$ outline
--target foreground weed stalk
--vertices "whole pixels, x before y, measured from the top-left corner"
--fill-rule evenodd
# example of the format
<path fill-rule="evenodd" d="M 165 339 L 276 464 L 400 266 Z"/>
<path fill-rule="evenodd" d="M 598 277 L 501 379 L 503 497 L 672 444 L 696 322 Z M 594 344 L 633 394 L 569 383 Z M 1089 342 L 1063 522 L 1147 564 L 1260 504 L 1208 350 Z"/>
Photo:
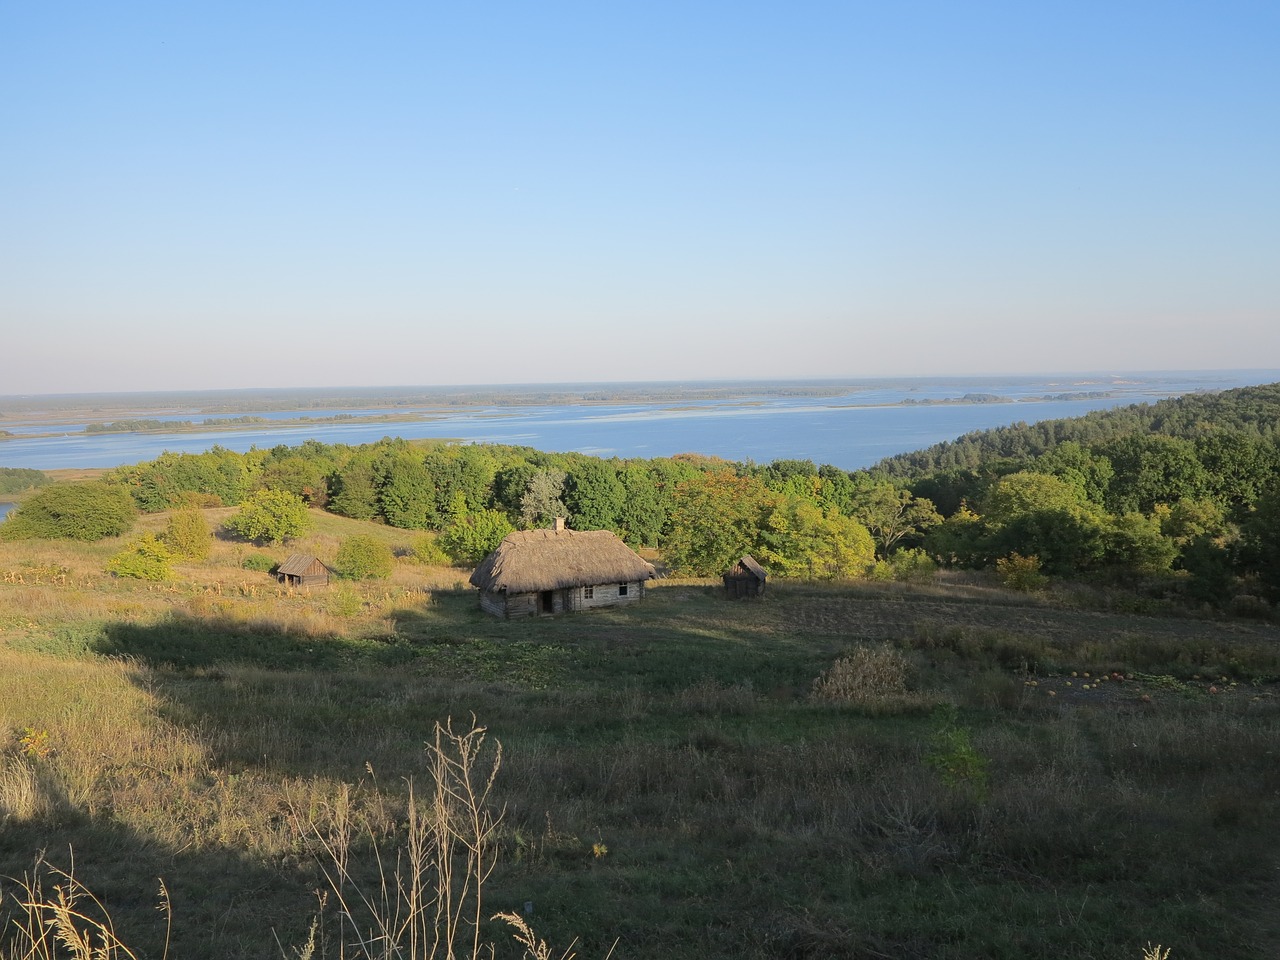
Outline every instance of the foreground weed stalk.
<path fill-rule="evenodd" d="M 67 871 L 52 865 L 41 855 L 31 873 L 18 883 L 19 892 L 13 895 L 18 911 L 10 926 L 8 938 L 0 942 L 0 957 L 13 960 L 139 960 L 137 956 L 117 935 L 112 919 L 101 901 L 74 876 L 74 861 Z M 167 957 L 172 926 L 172 912 L 167 887 L 160 881 L 159 908 L 166 918 L 166 933 L 162 959 Z M 53 885 L 51 891 L 46 891 L 44 875 L 48 875 Z"/>
<path fill-rule="evenodd" d="M 382 849 L 369 826 L 362 831 L 372 853 L 374 882 L 360 880 L 355 854 L 356 829 L 348 802 L 336 803 L 326 824 L 294 808 L 298 828 L 318 842 L 323 872 L 334 896 L 342 934 L 338 955 L 343 960 L 349 955 L 366 960 L 476 960 L 494 955 L 494 946 L 483 939 L 483 889 L 495 866 L 495 836 L 505 811 L 494 811 L 490 800 L 501 762 L 501 745 L 496 743 L 491 755 L 486 749 L 486 729 L 473 723 L 470 730 L 456 731 L 451 720 L 435 724 L 434 738 L 427 748 L 431 793 L 422 799 L 410 780 L 403 837 L 393 855 Z M 550 960 L 550 950 L 517 915 L 499 915 L 489 919 L 503 919 L 515 929 L 513 936 L 535 960 Z M 573 954 L 567 951 L 560 960 L 569 960 Z"/>

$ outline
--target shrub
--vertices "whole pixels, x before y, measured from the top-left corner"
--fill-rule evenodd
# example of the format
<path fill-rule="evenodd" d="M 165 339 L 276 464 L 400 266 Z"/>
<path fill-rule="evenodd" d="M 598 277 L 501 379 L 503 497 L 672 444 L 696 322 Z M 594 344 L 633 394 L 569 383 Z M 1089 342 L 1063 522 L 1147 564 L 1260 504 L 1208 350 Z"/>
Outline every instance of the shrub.
<path fill-rule="evenodd" d="M 871 575 L 872 579 L 883 581 L 894 581 L 920 583 L 929 581 L 937 569 L 937 564 L 924 550 L 917 548 L 906 548 L 894 552 L 886 559 L 875 563 Z"/>
<path fill-rule="evenodd" d="M 107 571 L 117 576 L 134 578 L 152 581 L 161 581 L 169 579 L 171 555 L 168 549 L 162 541 L 153 535 L 147 534 L 110 559 L 106 567 Z"/>
<path fill-rule="evenodd" d="M 415 540 L 412 548 L 414 558 L 420 563 L 434 566 L 447 565 L 451 562 L 439 545 L 435 536 L 427 533 Z"/>
<path fill-rule="evenodd" d="M 174 511 L 169 518 L 165 539 L 166 543 L 175 556 L 193 560 L 203 560 L 209 557 L 211 546 L 209 526 L 202 512 L 193 506 L 184 506 Z"/>
<path fill-rule="evenodd" d="M 262 554 L 250 554 L 243 559 L 241 563 L 241 568 L 252 571 L 267 573 L 275 571 L 278 566 L 277 562 L 269 556 Z"/>
<path fill-rule="evenodd" d="M 394 560 L 391 549 L 387 544 L 373 536 L 361 535 L 350 537 L 343 541 L 339 547 L 335 561 L 334 568 L 339 577 L 352 580 L 369 579 L 384 579 L 390 576 L 394 565 Z"/>
<path fill-rule="evenodd" d="M 439 544 L 454 563 L 461 565 L 475 565 L 498 546 L 504 537 L 514 530 L 505 513 L 489 510 L 482 510 L 475 513 L 461 517 L 449 523 L 441 533 L 438 539 Z"/>
<path fill-rule="evenodd" d="M 1023 556 L 1015 552 L 996 561 L 997 573 L 1002 583 L 1010 589 L 1025 592 L 1033 592 L 1042 589 L 1047 583 L 1047 578 L 1041 571 L 1041 563 L 1037 556 Z"/>
<path fill-rule="evenodd" d="M 130 494 L 125 488 L 97 481 L 53 485 L 43 490 L 24 502 L 0 528 L 0 537 L 7 539 L 71 539 L 89 542 L 126 533 L 133 525 L 137 512 Z"/>
<path fill-rule="evenodd" d="M 984 801 L 988 795 L 988 760 L 973 747 L 970 729 L 959 725 L 954 705 L 939 710 L 935 718 L 937 726 L 931 740 L 931 749 L 925 757 L 926 762 L 937 771 L 945 784 L 950 788 L 976 802 Z"/>
<path fill-rule="evenodd" d="M 310 524 L 310 517 L 307 506 L 300 497 L 287 491 L 271 490 L 260 490 L 247 499 L 239 511 L 226 522 L 229 529 L 248 540 L 259 543 L 266 542 L 279 544 L 299 536 L 307 530 Z"/>
<path fill-rule="evenodd" d="M 908 660 L 901 652 L 888 647 L 857 647 L 849 654 L 838 660 L 814 682 L 811 695 L 814 700 L 858 704 L 882 701 L 905 695 L 910 665 Z"/>

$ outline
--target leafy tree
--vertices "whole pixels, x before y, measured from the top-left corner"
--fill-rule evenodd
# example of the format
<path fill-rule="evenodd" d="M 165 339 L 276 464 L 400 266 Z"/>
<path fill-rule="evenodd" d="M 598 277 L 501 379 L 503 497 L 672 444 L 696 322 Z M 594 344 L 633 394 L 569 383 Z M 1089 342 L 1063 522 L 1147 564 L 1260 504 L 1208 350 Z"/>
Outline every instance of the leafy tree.
<path fill-rule="evenodd" d="M 1203 498 L 1209 490 L 1209 477 L 1197 457 L 1194 445 L 1188 440 L 1158 435 L 1125 437 L 1105 446 L 1102 451 L 1111 461 L 1115 474 L 1109 486 L 1106 501 L 1107 508 L 1114 513 L 1140 512 L 1149 514 L 1158 503 L 1171 503 L 1181 499 Z"/>
<path fill-rule="evenodd" d="M 561 470 L 554 468 L 545 468 L 535 471 L 529 479 L 527 488 L 521 499 L 520 512 L 520 524 L 525 530 L 548 525 L 555 517 L 566 517 L 569 511 L 562 499 L 567 474 Z"/>
<path fill-rule="evenodd" d="M 957 510 L 926 533 L 924 546 L 928 553 L 945 565 L 967 567 L 982 566 L 987 560 L 984 525 L 981 517 L 962 503 Z"/>
<path fill-rule="evenodd" d="M 853 500 L 853 516 L 865 526 L 876 542 L 878 556 L 882 559 L 888 556 L 903 538 L 915 538 L 942 519 L 930 501 L 913 495 L 908 491 L 884 482 L 855 493 Z"/>
<path fill-rule="evenodd" d="M 875 560 L 875 545 L 871 535 L 864 526 L 834 510 L 824 511 L 816 504 L 801 497 L 791 496 L 777 502 L 767 513 L 761 524 L 758 546 L 754 550 L 757 558 L 779 576 L 812 579 L 851 579 L 865 576 Z"/>
<path fill-rule="evenodd" d="M 912 481 L 908 487 L 913 495 L 931 501 L 943 517 L 950 517 L 962 508 L 964 504 L 979 503 L 990 483 L 990 478 L 973 470 L 949 470 L 932 474 Z"/>
<path fill-rule="evenodd" d="M 391 549 L 384 541 L 370 535 L 358 535 L 344 539 L 338 549 L 334 565 L 335 571 L 341 578 L 354 580 L 373 579 L 385 579 L 391 576 L 394 565 L 394 559 Z"/>
<path fill-rule="evenodd" d="M 477 564 L 500 544 L 503 538 L 514 529 L 504 512 L 491 510 L 481 510 L 453 520 L 440 533 L 437 542 L 455 564 L 471 566 Z"/>
<path fill-rule="evenodd" d="M 126 486 L 141 509 L 147 512 L 159 512 L 182 502 L 191 494 L 199 494 L 218 504 L 234 505 L 242 502 L 254 485 L 260 470 L 260 455 L 239 454 L 216 446 L 205 453 L 195 454 L 165 452 L 151 461 L 119 468 L 108 475 L 108 479 Z"/>
<path fill-rule="evenodd" d="M 422 462 L 411 454 L 398 454 L 380 461 L 378 469 L 380 475 L 379 492 L 380 511 L 387 523 L 396 527 L 410 529 L 432 529 L 437 526 L 439 517 L 436 507 L 436 491 L 432 477 Z"/>
<path fill-rule="evenodd" d="M 332 492 L 328 504 L 329 510 L 342 516 L 362 520 L 372 520 L 380 516 L 379 477 L 371 457 L 367 455 L 358 455 L 352 457 L 329 478 L 328 485 Z"/>
<path fill-rule="evenodd" d="M 208 558 L 211 548 L 211 531 L 203 513 L 193 505 L 187 505 L 174 510 L 170 515 L 164 540 L 167 546 L 174 556 L 194 560 L 203 560 Z"/>
<path fill-rule="evenodd" d="M 581 530 L 603 529 L 616 530 L 620 524 L 620 513 L 626 497 L 626 490 L 618 477 L 616 465 L 591 457 L 575 467 L 566 478 L 563 499 L 573 528 Z"/>
<path fill-rule="evenodd" d="M 126 533 L 135 523 L 137 511 L 129 492 L 122 486 L 99 481 L 54 484 L 45 488 L 21 504 L 0 527 L 0 536 L 8 540 L 31 539 L 71 539 L 83 541 L 94 541 Z"/>
<path fill-rule="evenodd" d="M 1161 533 L 1180 548 L 1193 540 L 1203 537 L 1217 538 L 1228 534 L 1228 524 L 1223 506 L 1216 501 L 1206 499 L 1196 500 L 1188 499 L 1169 504 L 1157 504 L 1152 515 L 1160 524 Z"/>
<path fill-rule="evenodd" d="M 1189 576 L 1186 586 L 1187 595 L 1192 599 L 1217 606 L 1223 604 L 1232 597 L 1236 581 L 1236 560 L 1229 546 L 1206 534 L 1200 534 L 1182 546 L 1176 565 Z"/>
<path fill-rule="evenodd" d="M 490 454 L 481 446 L 467 445 L 443 447 L 431 450 L 423 457 L 423 464 L 434 490 L 435 514 L 442 520 L 450 516 L 457 496 L 462 495 L 468 513 L 487 508 L 490 502 L 495 471 L 495 464 Z"/>
<path fill-rule="evenodd" d="M 171 555 L 165 544 L 152 534 L 148 533 L 111 558 L 106 565 L 107 571 L 117 576 L 141 579 L 151 581 L 163 581 L 169 579 L 171 574 L 170 565 Z"/>
<path fill-rule="evenodd" d="M 993 485 L 985 498 L 983 515 L 987 555 L 1004 556 L 1014 553 L 1038 557 L 1046 571 L 1062 574 L 1094 568 L 1104 557 L 1107 519 L 1101 508 L 1087 500 L 1081 488 L 1058 477 L 1023 471 L 1002 478 Z"/>
<path fill-rule="evenodd" d="M 1104 561 L 1107 565 L 1126 568 L 1135 572 L 1150 574 L 1168 572 L 1178 552 L 1176 544 L 1162 533 L 1160 521 L 1154 517 L 1148 517 L 1138 513 L 1128 513 L 1115 518 L 1104 534 Z"/>
<path fill-rule="evenodd" d="M 297 495 L 284 491 L 264 489 L 253 494 L 242 506 L 238 513 L 227 520 L 227 526 L 243 538 L 258 543 L 280 543 L 298 537 L 309 528 L 311 520 L 306 504 Z"/>
<path fill-rule="evenodd" d="M 727 569 L 745 553 L 752 551 L 760 542 L 761 524 L 774 504 L 774 497 L 758 479 L 736 475 L 733 471 L 721 468 L 696 475 L 678 484 L 675 493 L 675 501 L 669 516 L 670 529 L 662 544 L 665 557 L 672 567 L 682 572 L 700 576 L 715 575 Z"/>
<path fill-rule="evenodd" d="M 1209 494 L 1230 510 L 1234 518 L 1243 519 L 1265 490 L 1280 480 L 1280 452 L 1275 443 L 1249 436 L 1231 433 L 1215 433 L 1208 436 L 1197 438 L 1194 443 L 1196 455 L 1208 475 Z"/>
<path fill-rule="evenodd" d="M 1062 511 L 1071 512 L 1083 510 L 1098 513 L 1097 507 L 1090 504 L 1082 488 L 1053 475 L 1027 471 L 1021 471 L 1001 478 L 989 490 L 983 502 L 982 516 L 992 523 L 1003 523 L 1025 514 L 1044 511 Z"/>
<path fill-rule="evenodd" d="M 1255 577 L 1264 594 L 1273 601 L 1280 601 L 1280 484 L 1260 497 L 1253 512 L 1242 526 L 1242 568 Z"/>
<path fill-rule="evenodd" d="M 539 468 L 526 461 L 507 466 L 496 472 L 493 485 L 493 497 L 495 506 L 505 510 L 514 520 L 520 517 L 523 497 L 529 488 L 530 481 Z"/>
<path fill-rule="evenodd" d="M 836 508 L 840 513 L 849 516 L 853 515 L 853 501 L 857 488 L 849 473 L 831 465 L 822 465 L 818 470 L 818 476 L 822 482 L 821 491 L 821 499 L 824 506 Z"/>
<path fill-rule="evenodd" d="M 658 543 L 666 518 L 662 505 L 656 478 L 642 462 L 631 462 L 618 473 L 624 492 L 624 497 L 619 513 L 619 533 L 631 547 L 654 546 Z"/>
<path fill-rule="evenodd" d="M 261 478 L 263 485 L 270 489 L 283 490 L 293 493 L 310 505 L 324 507 L 329 499 L 328 475 L 332 469 L 332 464 L 328 461 L 294 455 L 268 461 L 264 464 Z"/>
<path fill-rule="evenodd" d="M 1034 460 L 1032 469 L 1036 472 L 1055 476 L 1078 488 L 1086 500 L 1100 505 L 1104 503 L 1115 471 L 1109 459 L 1093 453 L 1075 441 L 1065 441 Z"/>

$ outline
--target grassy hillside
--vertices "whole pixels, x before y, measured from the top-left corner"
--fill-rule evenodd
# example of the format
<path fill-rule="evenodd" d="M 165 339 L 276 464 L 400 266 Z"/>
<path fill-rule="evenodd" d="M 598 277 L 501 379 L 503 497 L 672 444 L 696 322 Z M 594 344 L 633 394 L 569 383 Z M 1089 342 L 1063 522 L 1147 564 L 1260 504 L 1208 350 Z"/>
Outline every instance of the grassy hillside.
<path fill-rule="evenodd" d="M 427 782 L 424 747 L 437 721 L 477 719 L 504 748 L 493 800 L 505 813 L 496 836 L 498 866 L 486 885 L 487 913 L 531 907 L 537 933 L 585 958 L 614 958 L 1001 957 L 1139 958 L 1147 941 L 1173 946 L 1175 959 L 1264 957 L 1280 935 L 1280 763 L 1280 628 L 1265 622 L 1190 619 L 1076 587 L 1033 597 L 1003 591 L 976 575 L 941 574 L 929 584 L 772 585 L 761 602 L 727 602 L 712 581 L 661 581 L 631 609 L 510 623 L 482 616 L 463 572 L 400 561 L 391 580 L 292 592 L 240 566 L 247 553 L 311 552 L 330 559 L 343 536 L 373 533 L 408 557 L 413 533 L 317 513 L 317 529 L 302 542 L 271 552 L 220 538 L 211 558 L 162 585 L 116 580 L 100 571 L 122 544 L 0 543 L 0 876 L 22 876 L 41 849 L 92 887 L 141 956 L 160 956 L 166 931 L 154 900 L 162 876 L 175 915 L 170 957 L 280 958 L 304 943 L 325 886 L 317 838 L 348 822 L 392 849 L 402 837 L 408 778 Z M 369 842 L 355 842 L 352 871 L 373 879 Z M 521 953 L 497 924 L 485 928 L 503 957 Z M 324 904 L 329 956 L 337 955 L 332 893 Z M 162 531 L 161 513 L 142 522 Z"/>

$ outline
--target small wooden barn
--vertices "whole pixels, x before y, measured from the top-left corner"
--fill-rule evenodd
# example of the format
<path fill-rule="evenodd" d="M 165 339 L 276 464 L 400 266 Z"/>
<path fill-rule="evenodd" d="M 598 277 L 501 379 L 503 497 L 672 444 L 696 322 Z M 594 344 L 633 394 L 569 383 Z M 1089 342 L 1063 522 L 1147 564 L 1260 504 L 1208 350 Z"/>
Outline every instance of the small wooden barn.
<path fill-rule="evenodd" d="M 759 596 L 765 592 L 767 573 L 751 555 L 744 555 L 731 570 L 723 575 L 724 588 L 728 595 L 735 598 Z"/>
<path fill-rule="evenodd" d="M 479 591 L 482 610 L 503 618 L 548 615 L 632 603 L 643 598 L 647 581 L 656 576 L 654 567 L 639 556 L 611 531 L 572 531 L 559 520 L 552 529 L 512 532 L 481 562 L 469 580 Z"/>
<path fill-rule="evenodd" d="M 299 554 L 292 554 L 277 569 L 277 577 L 280 582 L 289 586 L 319 586 L 328 585 L 332 570 L 314 556 Z"/>

